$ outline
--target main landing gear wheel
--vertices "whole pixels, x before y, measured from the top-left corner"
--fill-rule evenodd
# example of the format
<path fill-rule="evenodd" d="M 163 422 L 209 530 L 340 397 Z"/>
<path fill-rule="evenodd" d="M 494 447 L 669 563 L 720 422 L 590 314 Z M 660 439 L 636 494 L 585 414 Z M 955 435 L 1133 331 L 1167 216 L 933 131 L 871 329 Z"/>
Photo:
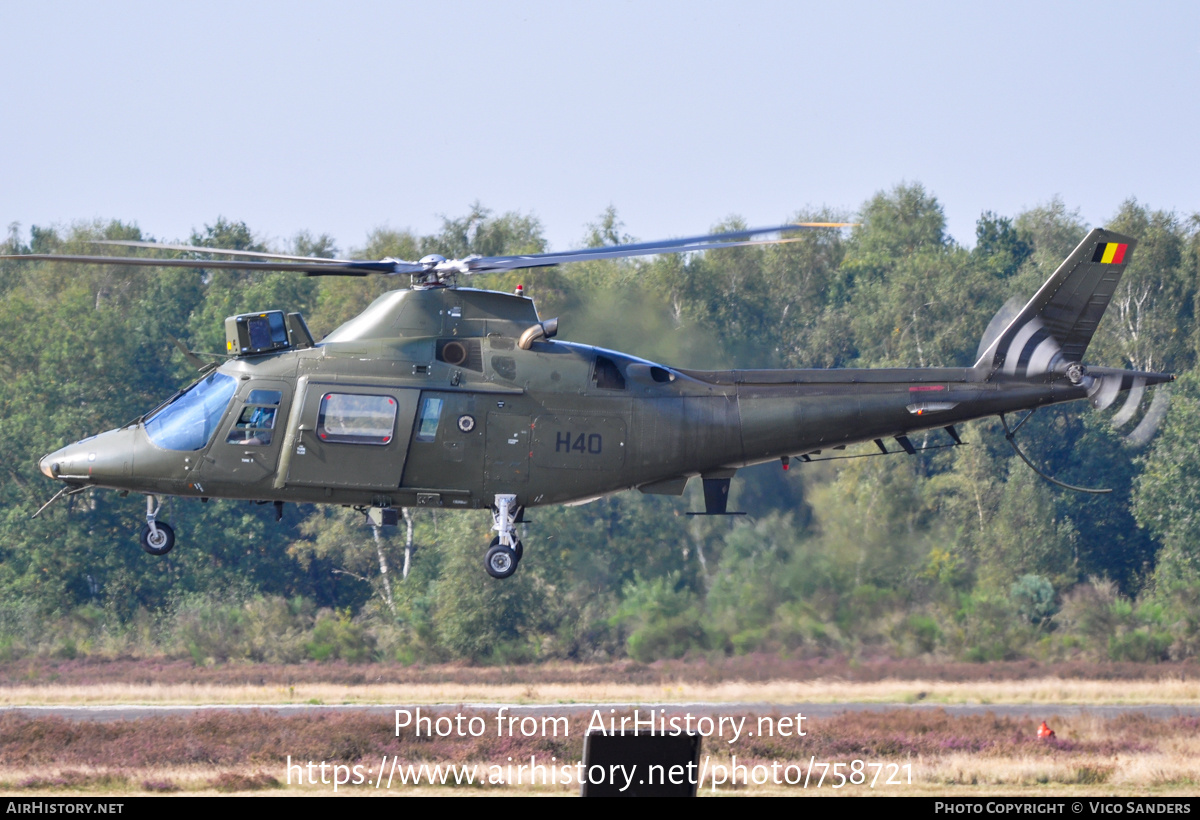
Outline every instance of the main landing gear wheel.
<path fill-rule="evenodd" d="M 513 551 L 518 562 L 520 561 L 523 556 L 523 543 L 519 540 L 514 541 Z M 494 548 L 500 544 L 500 538 L 498 536 L 493 538 L 488 548 Z"/>
<path fill-rule="evenodd" d="M 167 524 L 156 521 L 153 530 L 149 524 L 144 526 L 141 535 L 141 545 L 144 551 L 155 556 L 163 556 L 171 551 L 175 543 L 175 535 L 173 529 Z"/>
<path fill-rule="evenodd" d="M 492 541 L 485 557 L 485 566 L 488 573 L 494 578 L 501 579 L 510 577 L 515 571 L 523 553 L 522 543 L 515 537 L 514 526 L 522 510 L 516 503 L 516 494 L 496 494 L 492 511 L 493 517 L 493 528 L 499 533 Z"/>
<path fill-rule="evenodd" d="M 519 559 L 515 551 L 502 545 L 497 544 L 489 549 L 485 557 L 485 566 L 487 571 L 493 578 L 502 579 L 510 577 L 517 569 Z"/>

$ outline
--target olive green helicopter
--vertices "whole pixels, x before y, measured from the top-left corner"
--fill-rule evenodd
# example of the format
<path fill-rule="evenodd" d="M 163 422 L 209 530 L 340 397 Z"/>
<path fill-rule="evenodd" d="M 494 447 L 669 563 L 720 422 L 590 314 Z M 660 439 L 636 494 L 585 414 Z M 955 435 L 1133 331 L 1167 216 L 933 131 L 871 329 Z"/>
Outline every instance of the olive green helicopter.
<path fill-rule="evenodd" d="M 157 519 L 163 496 L 241 499 L 275 503 L 278 516 L 285 502 L 341 504 L 361 510 L 377 526 L 396 525 L 402 507 L 490 509 L 496 535 L 486 549 L 485 568 L 496 579 L 513 575 L 524 553 L 515 528 L 530 507 L 581 503 L 625 489 L 679 496 L 697 475 L 703 487 L 703 515 L 738 515 L 727 510 L 730 480 L 741 467 L 769 461 L 809 461 L 824 451 L 873 441 L 878 454 L 919 452 L 908 436 L 917 431 L 944 430 L 952 447 L 962 443 L 955 424 L 999 415 L 1012 448 L 1042 477 L 1075 491 L 1104 492 L 1065 484 L 1039 471 L 1014 442 L 1017 429 L 1038 407 L 1086 398 L 1102 409 L 1128 390 L 1123 414 L 1133 415 L 1147 387 L 1170 381 L 1173 375 L 1083 365 L 1084 353 L 1132 255 L 1135 240 L 1101 229 L 1092 230 L 1029 301 L 993 318 L 972 367 L 697 371 L 672 367 L 618 352 L 557 339 L 558 319 L 543 320 L 525 295 L 459 287 L 459 277 L 598 259 L 695 252 L 788 240 L 787 232 L 846 228 L 844 223 L 804 223 L 645 243 L 513 256 L 362 261 L 303 257 L 145 242 L 105 242 L 177 254 L 170 258 L 22 254 L 0 258 L 93 264 L 298 272 L 310 276 L 411 276 L 409 287 L 386 293 L 317 343 L 299 313 L 276 309 L 228 317 L 225 361 L 206 364 L 184 351 L 202 371 L 198 380 L 129 424 L 68 445 L 40 459 L 41 472 L 64 485 L 48 503 L 96 486 L 147 495 L 141 546 L 152 555 L 165 555 L 175 544 L 173 528 Z M 1166 411 L 1158 390 L 1141 428 Z M 1012 429 L 1005 414 L 1029 411 Z"/>

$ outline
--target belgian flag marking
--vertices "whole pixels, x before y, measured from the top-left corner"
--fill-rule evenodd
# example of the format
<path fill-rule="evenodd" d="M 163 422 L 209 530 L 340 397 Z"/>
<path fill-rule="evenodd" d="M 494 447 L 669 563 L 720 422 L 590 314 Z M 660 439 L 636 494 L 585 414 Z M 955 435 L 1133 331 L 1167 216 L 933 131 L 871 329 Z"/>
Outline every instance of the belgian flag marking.
<path fill-rule="evenodd" d="M 1094 263 L 1115 264 L 1122 264 L 1128 245 L 1124 243 L 1098 243 L 1091 261 Z"/>

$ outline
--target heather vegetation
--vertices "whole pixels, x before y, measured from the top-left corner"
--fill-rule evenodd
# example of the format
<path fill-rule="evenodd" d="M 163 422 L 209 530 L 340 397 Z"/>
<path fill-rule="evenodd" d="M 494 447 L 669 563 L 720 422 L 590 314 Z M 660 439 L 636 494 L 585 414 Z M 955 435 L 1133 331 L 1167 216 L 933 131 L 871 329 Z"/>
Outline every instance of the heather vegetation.
<path fill-rule="evenodd" d="M 939 708 L 846 713 L 806 724 L 806 737 L 744 736 L 734 745 L 713 737 L 702 742 L 705 761 L 728 767 L 737 760 L 748 770 L 733 782 L 702 783 L 702 794 L 748 789 L 756 793 L 869 795 L 974 794 L 976 790 L 994 797 L 1052 785 L 1058 795 L 1091 793 L 1100 784 L 1111 795 L 1186 795 L 1195 791 L 1198 719 L 1184 716 L 1158 719 L 1135 713 L 1108 717 L 1085 714 L 1054 719 L 1057 738 L 1039 740 L 1036 720 L 1025 717 L 953 714 Z M 585 709 L 561 713 L 571 730 L 570 736 L 419 736 L 409 727 L 393 733 L 388 717 L 354 712 L 292 715 L 217 712 L 102 722 L 13 714 L 0 715 L 0 756 L 9 766 L 0 777 L 0 787 L 9 795 L 82 792 L 127 793 L 298 791 L 298 770 L 287 771 L 289 762 L 326 761 L 371 771 L 394 758 L 403 766 L 476 767 L 476 782 L 462 791 L 482 789 L 577 793 L 576 781 L 530 784 L 528 772 L 520 782 L 486 782 L 489 766 L 503 775 L 510 761 L 551 760 L 572 766 L 582 758 L 582 730 L 591 718 Z M 750 770 L 775 764 L 792 767 L 791 784 L 765 785 Z M 855 760 L 867 777 L 840 784 L 832 775 L 817 786 L 823 764 L 837 764 L 848 774 Z M 786 714 L 737 710 L 734 716 L 756 727 L 760 718 L 777 721 Z M 464 721 L 477 717 L 492 726 L 496 713 L 487 709 L 462 711 Z M 373 784 L 341 785 L 343 794 L 378 794 Z M 413 790 L 397 778 L 386 787 L 395 793 Z M 802 777 L 812 760 L 818 765 L 806 788 Z M 306 791 L 330 794 L 331 779 Z M 456 787 L 453 777 L 433 793 L 445 793 Z"/>
<path fill-rule="evenodd" d="M 968 446 L 898 456 L 745 469 L 735 481 L 731 506 L 749 514 L 735 519 L 686 518 L 682 512 L 703 506 L 694 486 L 682 500 L 624 492 L 581 507 L 532 510 L 521 534 L 529 560 L 505 583 L 487 578 L 481 564 L 490 522 L 484 513 L 413 510 L 413 550 L 407 555 L 406 527 L 374 530 L 354 511 L 290 504 L 277 524 L 269 506 L 175 500 L 163 511 L 181 540 L 170 556 L 152 559 L 137 547 L 141 502 L 106 491 L 86 492 L 30 520 L 54 489 L 37 470 L 37 458 L 57 447 L 139 416 L 191 380 L 192 369 L 170 343 L 173 335 L 195 350 L 222 350 L 224 316 L 271 307 L 302 311 L 318 339 L 397 283 L 260 273 L 0 264 L 0 659 L 169 656 L 203 665 L 215 662 L 509 662 L 740 657 L 754 652 L 783 657 L 920 658 L 961 661 L 1057 660 L 1147 662 L 1193 658 L 1200 650 L 1200 451 L 1200 382 L 1193 373 L 1200 344 L 1195 305 L 1200 264 L 1200 221 L 1128 201 L 1106 224 L 1141 243 L 1086 357 L 1091 363 L 1180 373 L 1165 421 L 1150 444 L 1136 448 L 1112 419 L 1081 402 L 1036 414 L 1022 430 L 1023 447 L 1048 472 L 1074 484 L 1113 487 L 1111 496 L 1074 495 L 1043 482 L 1011 453 L 996 422 L 975 422 L 960 430 Z M 561 336 L 684 367 L 969 366 L 988 321 L 1013 296 L 1030 296 L 1087 230 L 1078 215 L 1058 200 L 1011 217 L 983 214 L 971 247 L 947 235 L 940 203 L 919 185 L 904 185 L 865 202 L 857 214 L 804 212 L 805 220 L 852 217 L 863 225 L 844 234 L 817 231 L 787 245 L 574 266 L 484 279 L 479 285 L 509 290 L 522 281 L 544 317 L 561 316 Z M 380 229 L 347 253 L 374 258 L 545 250 L 537 219 L 476 208 L 431 237 Z M 113 222 L 11 231 L 2 252 L 92 252 L 89 238 L 149 239 L 136 226 Z M 218 247 L 263 249 L 248 226 L 221 219 L 185 240 Z M 624 241 L 623 227 L 611 209 L 582 238 L 591 245 Z M 339 252 L 331 238 L 301 233 L 282 251 L 329 256 Z M 917 445 L 950 443 L 940 431 Z"/>

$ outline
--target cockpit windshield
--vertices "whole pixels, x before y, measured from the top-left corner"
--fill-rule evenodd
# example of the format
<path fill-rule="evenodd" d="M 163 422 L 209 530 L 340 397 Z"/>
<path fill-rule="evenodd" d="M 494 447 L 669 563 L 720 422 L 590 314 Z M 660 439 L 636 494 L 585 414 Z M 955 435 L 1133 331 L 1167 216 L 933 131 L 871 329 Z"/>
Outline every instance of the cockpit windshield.
<path fill-rule="evenodd" d="M 219 372 L 214 372 L 190 387 L 173 401 L 159 410 L 145 422 L 145 429 L 152 442 L 163 449 L 181 451 L 192 451 L 202 449 L 211 438 L 236 390 L 237 382 L 233 377 Z"/>

